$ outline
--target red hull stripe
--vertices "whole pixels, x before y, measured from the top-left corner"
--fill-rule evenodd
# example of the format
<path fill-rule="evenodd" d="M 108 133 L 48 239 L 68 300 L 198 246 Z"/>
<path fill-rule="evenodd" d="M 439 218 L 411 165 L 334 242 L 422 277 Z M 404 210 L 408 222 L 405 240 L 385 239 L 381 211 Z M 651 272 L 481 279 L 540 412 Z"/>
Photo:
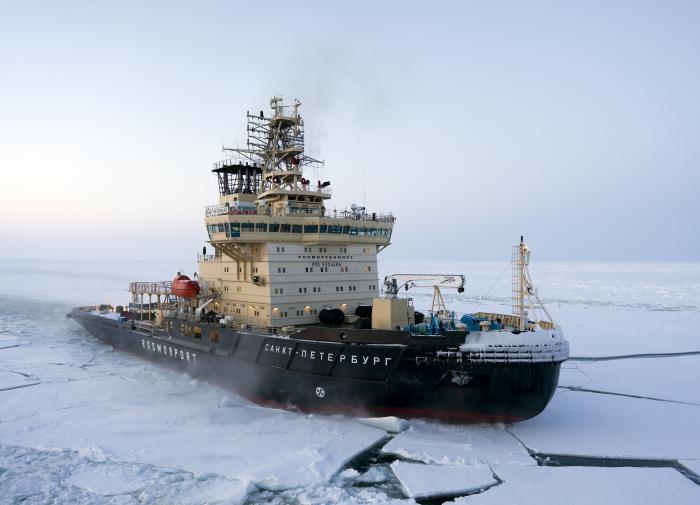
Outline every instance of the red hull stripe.
<path fill-rule="evenodd" d="M 301 408 L 252 395 L 240 395 L 259 405 L 286 410 L 297 410 L 307 413 L 315 413 L 327 415 L 339 414 L 353 416 L 391 416 L 411 418 L 428 418 L 453 423 L 509 423 L 521 421 L 527 418 L 519 416 L 505 415 L 482 412 L 427 409 L 412 407 L 382 407 L 360 408 L 348 405 L 318 406 L 307 408 Z"/>

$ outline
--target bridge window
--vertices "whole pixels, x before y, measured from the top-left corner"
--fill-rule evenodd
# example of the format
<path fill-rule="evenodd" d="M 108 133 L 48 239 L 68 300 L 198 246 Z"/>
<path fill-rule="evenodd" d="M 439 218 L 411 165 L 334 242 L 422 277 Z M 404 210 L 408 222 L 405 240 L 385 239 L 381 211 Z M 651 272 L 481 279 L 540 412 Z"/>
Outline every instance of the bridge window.
<path fill-rule="evenodd" d="M 245 232 L 254 232 L 254 224 L 252 223 L 242 223 L 242 231 Z"/>
<path fill-rule="evenodd" d="M 342 233 L 342 227 L 339 225 L 329 225 L 328 228 L 328 233 L 331 234 L 338 234 Z"/>
<path fill-rule="evenodd" d="M 302 226 L 297 224 L 293 224 L 295 225 L 292 225 L 292 233 L 302 233 Z"/>
<path fill-rule="evenodd" d="M 267 232 L 267 224 L 265 223 L 257 223 L 256 226 L 256 231 L 259 232 Z"/>
<path fill-rule="evenodd" d="M 350 226 L 343 226 L 342 234 L 346 234 L 350 233 Z"/>
<path fill-rule="evenodd" d="M 273 233 L 279 232 L 279 224 L 275 223 L 271 223 L 270 225 L 269 223 L 269 232 Z"/>
<path fill-rule="evenodd" d="M 281 227 L 280 231 L 284 233 L 289 233 L 291 230 L 291 225 L 289 224 L 282 224 Z"/>
<path fill-rule="evenodd" d="M 218 223 L 217 228 L 218 226 L 218 232 L 221 233 L 225 232 L 225 231 L 223 223 Z"/>
<path fill-rule="evenodd" d="M 318 233 L 318 225 L 305 225 L 304 228 L 304 233 Z"/>
<path fill-rule="evenodd" d="M 327 233 L 327 229 L 328 227 L 329 226 L 321 224 L 323 225 L 320 225 L 319 232 L 323 234 Z"/>

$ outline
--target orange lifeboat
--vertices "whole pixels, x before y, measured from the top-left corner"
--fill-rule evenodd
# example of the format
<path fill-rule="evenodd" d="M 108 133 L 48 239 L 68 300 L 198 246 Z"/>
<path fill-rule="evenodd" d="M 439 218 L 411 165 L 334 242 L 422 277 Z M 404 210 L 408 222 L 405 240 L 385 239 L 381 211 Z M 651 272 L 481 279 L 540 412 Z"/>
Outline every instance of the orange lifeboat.
<path fill-rule="evenodd" d="M 197 281 L 191 280 L 187 275 L 177 275 L 172 282 L 172 293 L 176 296 L 187 298 L 192 298 L 196 297 L 200 290 L 200 287 Z"/>

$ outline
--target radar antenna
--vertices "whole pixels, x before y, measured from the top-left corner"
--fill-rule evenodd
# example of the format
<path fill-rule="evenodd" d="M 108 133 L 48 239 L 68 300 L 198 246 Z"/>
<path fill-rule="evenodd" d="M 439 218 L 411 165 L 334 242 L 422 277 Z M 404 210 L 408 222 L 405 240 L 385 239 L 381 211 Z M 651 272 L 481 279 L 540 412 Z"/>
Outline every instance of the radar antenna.
<path fill-rule="evenodd" d="M 324 163 L 304 153 L 305 142 L 304 122 L 299 112 L 301 102 L 295 99 L 291 106 L 285 105 L 281 96 L 274 96 L 270 101 L 271 117 L 265 117 L 263 110 L 258 114 L 247 113 L 247 140 L 245 148 L 222 148 L 225 153 L 234 153 L 262 168 L 262 193 L 271 189 L 305 190 L 310 182 L 302 176 L 302 168 L 308 166 L 322 168 Z"/>

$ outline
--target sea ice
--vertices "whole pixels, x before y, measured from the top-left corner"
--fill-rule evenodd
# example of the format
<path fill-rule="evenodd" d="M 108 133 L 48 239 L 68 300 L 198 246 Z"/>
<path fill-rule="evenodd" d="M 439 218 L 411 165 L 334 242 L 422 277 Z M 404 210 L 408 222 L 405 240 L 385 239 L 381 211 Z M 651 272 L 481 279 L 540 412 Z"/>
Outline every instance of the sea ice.
<path fill-rule="evenodd" d="M 694 403 L 700 405 L 700 354 L 689 356 L 625 359 L 591 362 L 569 361 L 563 364 L 559 382 L 560 386 L 580 388 L 683 402 Z"/>
<path fill-rule="evenodd" d="M 387 476 L 377 467 L 373 467 L 367 471 L 356 478 L 356 482 L 364 484 L 375 484 L 384 482 L 387 480 Z"/>
<path fill-rule="evenodd" d="M 466 494 L 485 489 L 497 483 L 489 466 L 479 468 L 461 465 L 434 465 L 396 461 L 390 465 L 392 470 L 401 484 L 407 496 L 417 499 L 441 496 L 452 496 Z"/>
<path fill-rule="evenodd" d="M 413 499 L 393 498 L 383 491 L 369 487 L 357 487 L 332 484 L 328 485 L 314 485 L 286 490 L 279 493 L 259 492 L 251 496 L 250 503 L 269 505 L 287 505 L 291 504 L 308 505 L 374 505 L 378 504 L 387 505 L 417 505 Z"/>
<path fill-rule="evenodd" d="M 641 505 L 687 505 L 700 503 L 700 488 L 673 469 L 663 468 L 623 468 L 567 467 L 534 467 L 498 466 L 493 469 L 503 483 L 477 495 L 459 498 L 449 503 L 456 505 L 540 505 L 544 504 L 553 505 L 628 504 Z"/>
<path fill-rule="evenodd" d="M 122 461 L 177 468 L 197 472 L 208 472 L 247 482 L 269 489 L 280 489 L 327 481 L 352 458 L 385 437 L 384 431 L 359 424 L 350 419 L 306 416 L 283 411 L 261 408 L 245 402 L 237 406 L 218 408 L 222 393 L 220 389 L 207 384 L 192 384 L 186 377 L 147 365 L 128 368 L 114 363 L 113 375 L 86 377 L 81 380 L 45 384 L 3 392 L 0 398 L 0 443 L 20 445 L 28 447 L 99 451 L 102 456 L 97 460 Z M 154 381 L 153 372 L 160 378 Z"/>
<path fill-rule="evenodd" d="M 486 425 L 452 426 L 414 420 L 406 431 L 397 435 L 382 448 L 383 453 L 396 455 L 406 459 L 428 463 L 447 465 L 460 465 L 483 466 L 490 464 L 505 464 L 532 465 L 536 464 L 519 442 L 500 425 Z"/>
<path fill-rule="evenodd" d="M 75 304 L 124 302 L 127 282 L 140 278 L 170 278 L 173 272 L 160 261 L 140 264 L 34 262 L 0 263 L 0 389 L 35 381 L 41 384 L 0 392 L 0 502 L 113 503 L 164 503 L 239 502 L 252 495 L 251 503 L 355 504 L 416 503 L 411 499 L 392 499 L 401 493 L 388 465 L 376 466 L 347 480 L 337 475 L 355 455 L 405 426 L 400 420 L 382 420 L 372 428 L 349 419 L 306 416 L 257 407 L 227 391 L 147 363 L 123 352 L 113 352 L 63 316 Z M 571 343 L 572 355 L 594 356 L 693 351 L 700 351 L 700 267 L 693 265 L 560 264 L 533 262 L 535 284 Z M 672 469 L 540 467 L 503 427 L 451 426 L 412 420 L 410 429 L 395 436 L 382 451 L 425 463 L 419 470 L 436 473 L 436 483 L 446 472 L 487 471 L 490 463 L 504 483 L 458 501 L 462 503 L 700 503 L 695 484 Z M 697 406 L 561 390 L 540 417 L 507 428 L 538 452 L 595 456 L 681 459 L 694 472 L 700 471 L 700 441 L 696 435 L 700 419 Z M 587 363 L 570 361 L 564 365 L 561 384 L 607 391 L 698 403 L 696 359 L 686 357 Z M 510 312 L 509 265 L 472 264 L 421 266 L 419 270 L 466 272 L 470 284 L 465 294 L 443 293 L 450 310 Z M 418 309 L 429 307 L 433 293 L 412 291 Z M 502 271 L 502 285 L 483 297 Z M 250 490 L 250 481 L 264 488 L 286 491 Z M 410 270 L 392 264 L 392 271 Z"/>
<path fill-rule="evenodd" d="M 30 386 L 39 382 L 28 374 L 6 370 L 0 370 L 0 391 L 13 389 Z"/>
<path fill-rule="evenodd" d="M 559 390 L 543 413 L 532 419 L 515 424 L 508 429 L 531 449 L 541 453 L 575 455 L 637 458 L 646 459 L 691 459 L 700 458 L 700 439 L 697 435 L 697 428 L 700 424 L 700 410 L 698 406 L 601 394 Z"/>
<path fill-rule="evenodd" d="M 94 493 L 102 495 L 111 495 L 132 493 L 146 486 L 147 482 L 144 478 L 137 465 L 95 465 L 83 468 L 76 472 L 66 479 L 67 483 L 87 490 Z"/>

